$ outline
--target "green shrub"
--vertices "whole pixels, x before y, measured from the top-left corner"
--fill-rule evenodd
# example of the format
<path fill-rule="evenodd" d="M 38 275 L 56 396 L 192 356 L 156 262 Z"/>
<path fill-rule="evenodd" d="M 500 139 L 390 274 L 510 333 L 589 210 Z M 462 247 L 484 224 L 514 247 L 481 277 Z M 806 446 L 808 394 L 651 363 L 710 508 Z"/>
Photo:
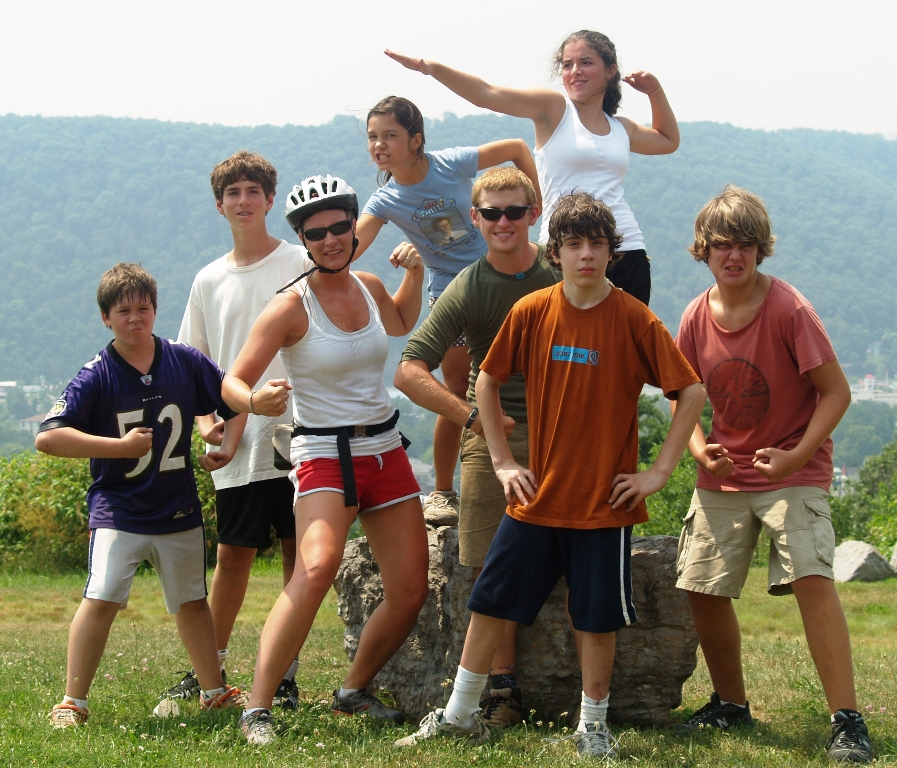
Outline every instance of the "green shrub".
<path fill-rule="evenodd" d="M 92 480 L 87 459 L 65 459 L 38 453 L 22 453 L 6 458 L 0 457 L 0 564 L 5 570 L 16 569 L 46 573 L 86 570 L 89 535 L 86 494 Z M 203 449 L 202 442 L 194 430 L 192 460 L 206 529 L 207 559 L 210 565 L 214 565 L 217 542 L 214 487 L 210 475 L 200 468 L 196 457 Z"/>

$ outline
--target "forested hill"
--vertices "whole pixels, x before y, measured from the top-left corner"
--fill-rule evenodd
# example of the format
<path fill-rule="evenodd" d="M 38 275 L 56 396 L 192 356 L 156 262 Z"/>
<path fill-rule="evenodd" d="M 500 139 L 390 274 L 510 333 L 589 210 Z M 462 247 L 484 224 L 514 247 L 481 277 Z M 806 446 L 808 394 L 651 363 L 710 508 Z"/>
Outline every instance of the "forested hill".
<path fill-rule="evenodd" d="M 157 329 L 161 335 L 175 336 L 194 273 L 230 248 L 229 229 L 215 209 L 207 177 L 215 163 L 241 148 L 257 150 L 273 161 L 281 176 L 269 229 L 279 237 L 294 238 L 281 216 L 285 191 L 306 175 L 328 172 L 348 179 L 364 201 L 375 187 L 375 170 L 368 160 L 363 122 L 340 116 L 327 125 L 242 128 L 110 118 L 49 118 L 0 116 L 0 287 L 0 380 L 66 382 L 109 338 L 99 318 L 94 296 L 100 273 L 117 261 L 141 261 L 159 281 L 161 301 Z M 802 130 L 762 132 L 709 123 L 683 124 L 681 150 L 669 157 L 633 157 L 625 192 L 645 233 L 654 272 L 653 308 L 674 332 L 685 303 L 710 283 L 707 269 L 687 254 L 694 217 L 701 205 L 730 181 L 763 195 L 770 208 L 778 238 L 777 252 L 763 268 L 794 283 L 817 307 L 852 375 L 866 373 L 868 347 L 879 340 L 883 356 L 895 352 L 891 373 L 897 370 L 897 215 L 897 143 L 878 137 Z M 521 136 L 532 144 L 531 123 L 498 116 L 448 117 L 427 124 L 428 149 Z M 401 236 L 391 225 L 358 264 L 395 284 L 396 276 L 385 257 Z"/>

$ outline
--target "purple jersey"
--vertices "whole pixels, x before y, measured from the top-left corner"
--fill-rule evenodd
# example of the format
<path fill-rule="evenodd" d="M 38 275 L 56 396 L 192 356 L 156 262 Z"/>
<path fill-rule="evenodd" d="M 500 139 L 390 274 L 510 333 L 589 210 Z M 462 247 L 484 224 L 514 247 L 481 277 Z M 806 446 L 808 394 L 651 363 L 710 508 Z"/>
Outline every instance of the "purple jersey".
<path fill-rule="evenodd" d="M 126 362 L 110 344 L 82 368 L 57 401 L 40 427 L 40 431 L 68 426 L 92 435 L 119 438 L 135 427 L 153 428 L 152 450 L 139 459 L 91 459 L 91 473 L 94 479 L 87 493 L 90 528 L 111 528 L 138 534 L 167 534 L 191 529 L 202 525 L 201 509 L 191 464 L 191 440 L 194 417 L 218 411 L 223 418 L 231 418 L 235 415 L 221 400 L 221 382 L 224 374 L 211 360 L 192 347 L 155 337 L 155 355 L 149 374 L 143 374 Z"/>

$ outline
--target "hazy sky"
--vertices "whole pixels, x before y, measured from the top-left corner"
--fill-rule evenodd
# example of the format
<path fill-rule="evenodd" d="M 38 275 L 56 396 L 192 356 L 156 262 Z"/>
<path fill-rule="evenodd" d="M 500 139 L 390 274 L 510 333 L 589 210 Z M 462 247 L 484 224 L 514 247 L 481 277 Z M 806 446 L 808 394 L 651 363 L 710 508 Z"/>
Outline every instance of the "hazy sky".
<path fill-rule="evenodd" d="M 896 0 L 751 0 L 745 3 L 722 0 L 621 0 L 615 3 L 519 0 L 455 0 L 449 3 L 286 0 L 155 0 L 149 3 L 103 0 L 0 0 L 0 114 L 103 115 L 236 125 L 325 123 L 338 113 L 361 115 L 380 98 L 393 93 L 413 99 L 428 117 L 477 111 L 431 79 L 401 68 L 382 54 L 383 48 L 435 59 L 498 83 L 519 87 L 552 85 L 548 66 L 556 44 L 569 32 L 585 27 L 602 31 L 616 43 L 622 72 L 644 68 L 658 75 L 681 122 L 707 120 L 763 129 L 802 127 L 897 135 L 897 61 L 894 38 L 897 27 Z M 647 99 L 624 85 L 623 114 L 646 123 L 650 118 Z"/>

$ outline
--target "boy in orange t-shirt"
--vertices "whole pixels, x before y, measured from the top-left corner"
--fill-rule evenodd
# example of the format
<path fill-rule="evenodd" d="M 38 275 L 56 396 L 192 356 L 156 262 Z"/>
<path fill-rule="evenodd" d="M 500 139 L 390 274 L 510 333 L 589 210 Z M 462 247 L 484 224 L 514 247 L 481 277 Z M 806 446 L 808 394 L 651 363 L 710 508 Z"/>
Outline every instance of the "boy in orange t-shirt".
<path fill-rule="evenodd" d="M 663 488 L 682 454 L 705 399 L 703 387 L 662 324 L 645 305 L 609 284 L 604 275 L 621 242 L 609 208 L 584 192 L 562 198 L 549 224 L 548 256 L 561 270 L 564 282 L 523 297 L 512 309 L 481 367 L 475 391 L 493 464 L 509 503 L 508 512 L 500 524 L 467 606 L 473 611 L 453 692 L 445 708 L 427 715 L 418 732 L 395 743 L 405 747 L 439 734 L 459 736 L 474 744 L 486 741 L 490 734 L 478 711 L 479 695 L 485 685 L 490 661 L 508 621 L 531 625 L 562 574 L 569 588 L 568 609 L 581 653 L 583 684 L 581 719 L 575 737 L 580 756 L 613 757 L 616 743 L 605 724 L 617 629 L 635 622 L 629 567 L 631 525 L 648 519 L 643 499 Z M 654 466 L 637 473 L 638 396 L 645 383 L 660 387 L 679 406 Z M 499 386 L 517 371 L 524 375 L 530 427 L 530 469 L 514 462 L 502 428 Z"/>

